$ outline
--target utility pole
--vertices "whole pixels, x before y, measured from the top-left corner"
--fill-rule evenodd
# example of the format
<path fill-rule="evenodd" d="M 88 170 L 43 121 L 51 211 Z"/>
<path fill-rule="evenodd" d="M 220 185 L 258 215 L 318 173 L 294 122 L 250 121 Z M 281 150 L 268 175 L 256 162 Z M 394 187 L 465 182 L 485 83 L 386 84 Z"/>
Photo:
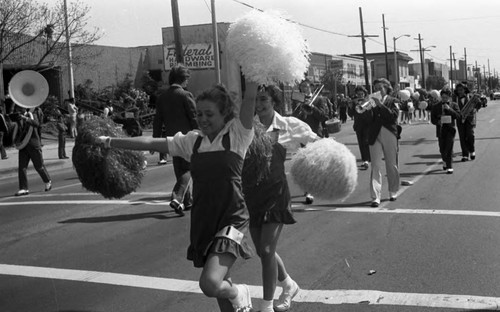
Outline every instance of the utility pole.
<path fill-rule="evenodd" d="M 362 9 L 363 8 L 359 7 L 360 22 L 361 28 L 361 35 L 357 35 L 349 36 L 347 37 L 361 37 L 362 41 L 363 59 L 364 64 L 364 68 L 365 74 L 364 72 L 365 80 L 365 85 L 368 90 L 371 90 L 371 88 L 368 75 L 368 68 L 366 54 L 366 49 L 365 44 L 366 42 L 365 37 L 378 37 L 378 35 L 366 35 L 364 34 L 364 30 L 362 14 Z"/>
<path fill-rule="evenodd" d="M 420 33 L 418 34 L 418 38 L 414 38 L 414 39 L 419 41 L 420 58 L 421 62 L 422 79 L 422 83 L 421 86 L 424 90 L 426 89 L 425 82 L 425 71 L 424 60 L 425 62 L 423 55 L 422 46 L 421 41 L 424 40 L 422 39 Z"/>
<path fill-rule="evenodd" d="M 457 67 L 456 66 L 456 62 L 455 53 L 452 53 L 453 57 L 453 64 L 455 71 L 456 75 L 455 76 L 456 80 L 459 80 Z"/>
<path fill-rule="evenodd" d="M 487 86 L 486 79 L 485 65 L 483 63 L 483 72 L 485 83 L 485 90 Z"/>
<path fill-rule="evenodd" d="M 176 60 L 177 64 L 179 64 L 184 63 L 184 59 L 182 47 L 181 33 L 180 22 L 178 4 L 177 0 L 171 0 L 172 15 L 173 21 L 174 38 L 176 55 Z"/>
<path fill-rule="evenodd" d="M 464 48 L 464 52 L 465 66 L 465 81 L 467 81 L 467 67 L 468 69 L 467 61 L 467 57 L 466 48 Z"/>
<path fill-rule="evenodd" d="M 491 78 L 490 65 L 489 58 L 488 61 L 488 86 L 491 91 L 492 86 L 491 85 Z"/>
<path fill-rule="evenodd" d="M 479 93 L 481 82 L 480 70 L 478 70 L 477 61 L 475 61 L 475 70 L 477 78 L 477 90 Z"/>
<path fill-rule="evenodd" d="M 218 34 L 216 17 L 215 8 L 215 0 L 211 0 L 212 20 L 213 33 L 214 55 L 215 76 L 217 84 L 221 83 L 220 66 L 219 51 L 218 38 Z"/>
<path fill-rule="evenodd" d="M 74 90 L 74 79 L 73 75 L 72 56 L 72 52 L 70 40 L 69 28 L 67 10 L 67 2 L 68 1 L 64 0 L 64 9 L 65 29 L 66 45 L 67 50 L 68 64 L 68 68 L 69 90 L 69 95 L 70 99 L 75 97 Z"/>
<path fill-rule="evenodd" d="M 452 46 L 450 46 L 450 59 L 449 57 L 450 63 L 450 78 L 451 88 L 454 89 L 453 80 L 453 59 Z"/>
<path fill-rule="evenodd" d="M 386 30 L 388 30 L 389 29 L 385 27 L 385 18 L 384 14 L 382 14 L 383 24 L 384 43 L 385 51 L 385 61 L 386 77 L 388 80 L 389 76 L 389 69 L 388 58 L 387 45 L 386 34 Z"/>

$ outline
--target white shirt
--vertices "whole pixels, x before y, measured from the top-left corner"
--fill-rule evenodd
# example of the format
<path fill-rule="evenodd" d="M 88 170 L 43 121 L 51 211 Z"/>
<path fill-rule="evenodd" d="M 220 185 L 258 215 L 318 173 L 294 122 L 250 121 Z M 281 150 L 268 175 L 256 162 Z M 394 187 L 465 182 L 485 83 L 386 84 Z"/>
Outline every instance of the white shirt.
<path fill-rule="evenodd" d="M 199 153 L 220 151 L 224 150 L 222 143 L 222 139 L 225 134 L 229 132 L 230 144 L 230 150 L 244 158 L 248 148 L 254 136 L 254 129 L 246 129 L 238 118 L 234 118 L 227 123 L 212 142 L 199 130 L 194 130 L 190 131 L 184 135 L 180 132 L 176 133 L 173 137 L 167 137 L 167 142 L 170 156 L 179 156 L 190 162 L 193 151 L 193 147 L 198 137 L 203 137 L 202 141 L 198 150 Z"/>
<path fill-rule="evenodd" d="M 316 133 L 314 133 L 308 124 L 294 117 L 284 117 L 279 114 L 275 111 L 272 123 L 267 130 L 267 132 L 273 132 L 276 128 L 279 132 L 278 143 L 287 149 L 287 151 L 293 153 L 297 151 L 301 146 L 319 139 Z"/>

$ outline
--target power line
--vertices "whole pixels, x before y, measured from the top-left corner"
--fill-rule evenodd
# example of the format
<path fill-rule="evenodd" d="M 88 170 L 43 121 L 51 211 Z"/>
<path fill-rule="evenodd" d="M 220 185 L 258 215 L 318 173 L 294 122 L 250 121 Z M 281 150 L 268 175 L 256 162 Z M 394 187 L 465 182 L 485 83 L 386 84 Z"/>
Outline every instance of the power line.
<path fill-rule="evenodd" d="M 294 23 L 303 27 L 308 28 L 319 31 L 331 34 L 336 35 L 347 37 L 348 37 L 348 35 L 320 28 L 301 23 L 290 19 L 284 18 L 282 18 L 290 22 Z M 257 8 L 251 5 L 238 0 L 232 0 L 235 2 L 243 5 L 253 9 L 257 10 L 261 12 L 264 12 L 264 10 Z"/>

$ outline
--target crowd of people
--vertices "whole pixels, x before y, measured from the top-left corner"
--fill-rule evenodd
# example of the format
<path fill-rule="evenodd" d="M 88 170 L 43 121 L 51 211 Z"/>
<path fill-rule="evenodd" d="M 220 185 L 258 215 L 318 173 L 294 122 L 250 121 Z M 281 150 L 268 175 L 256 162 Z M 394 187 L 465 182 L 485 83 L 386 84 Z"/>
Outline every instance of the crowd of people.
<path fill-rule="evenodd" d="M 352 118 L 361 158 L 360 170 L 371 169 L 369 186 L 372 207 L 379 207 L 382 196 L 382 161 L 385 165 L 390 202 L 397 199 L 400 183 L 398 157 L 402 126 L 406 119 L 402 106 L 409 100 L 402 99 L 385 78 L 375 79 L 371 95 L 363 86 L 355 87 L 353 99 L 342 95 L 333 101 L 312 91 L 313 85 L 306 79 L 298 86 L 303 96 L 293 99 L 291 116 L 284 115 L 282 93 L 278 86 L 249 84 L 241 105 L 223 85 L 218 85 L 203 92 L 196 98 L 186 89 L 190 75 L 189 70 L 182 65 L 176 65 L 170 72 L 168 89 L 157 98 L 152 137 L 133 135 L 121 138 L 101 137 L 97 138 L 105 148 L 118 148 L 159 152 L 172 156 L 176 181 L 169 204 L 182 217 L 187 210 L 191 211 L 190 243 L 187 256 L 194 266 L 202 269 L 199 281 L 200 287 L 206 296 L 216 298 L 221 311 L 249 311 L 252 305 L 248 286 L 241 284 L 235 284 L 230 277 L 231 269 L 237 258 L 249 259 L 253 254 L 252 241 L 261 263 L 263 292 L 261 312 L 288 311 L 300 288 L 287 271 L 283 259 L 277 252 L 278 241 L 284 226 L 296 223 L 291 207 L 291 198 L 284 166 L 287 152 L 292 153 L 312 142 L 329 136 L 325 122 L 333 118 L 339 118 L 341 123 L 346 123 L 348 116 Z M 428 99 L 428 106 L 421 119 L 435 125 L 438 145 L 446 174 L 452 173 L 454 139 L 458 128 L 463 161 L 475 160 L 474 131 L 476 123 L 476 113 L 480 106 L 465 84 L 458 84 L 453 92 L 447 88 L 441 89 L 439 100 Z M 29 195 L 26 169 L 30 159 L 45 184 L 45 191 L 51 191 L 52 182 L 43 162 L 40 128 L 40 114 L 17 106 L 19 130 L 27 132 L 19 149 L 19 190 L 15 196 Z M 242 185 L 242 169 L 246 153 L 255 135 L 253 129 L 255 122 L 261 123 L 272 141 L 272 154 L 269 173 L 258 184 L 247 186 Z M 62 113 L 57 120 L 59 151 L 59 158 L 67 159 L 64 147 L 66 134 L 76 136 L 77 128 L 72 128 L 72 114 L 79 109 L 71 99 L 68 103 L 69 127 Z M 278 300 L 273 299 L 278 284 L 283 288 Z M 313 203 L 313 196 L 307 191 L 305 204 Z M 103 118 L 109 118 L 113 108 L 107 108 Z"/>

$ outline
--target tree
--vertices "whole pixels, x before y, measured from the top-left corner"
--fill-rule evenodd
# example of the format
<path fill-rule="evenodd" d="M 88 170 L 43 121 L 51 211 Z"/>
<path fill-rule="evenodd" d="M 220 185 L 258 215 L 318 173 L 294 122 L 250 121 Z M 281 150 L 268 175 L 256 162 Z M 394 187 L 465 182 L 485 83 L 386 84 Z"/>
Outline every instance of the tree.
<path fill-rule="evenodd" d="M 47 69 L 67 63 L 66 45 L 66 33 L 64 4 L 62 0 L 52 7 L 39 3 L 35 0 L 0 0 L 0 100 L 4 95 L 3 70 L 3 64 L 23 65 L 35 69 L 43 65 Z M 89 58 L 94 57 L 97 51 L 84 48 L 101 38 L 100 29 L 87 30 L 90 7 L 77 0 L 71 3 L 67 8 L 69 40 L 72 44 L 73 56 L 73 63 L 78 64 Z M 89 51 L 94 51 L 92 55 Z"/>
<path fill-rule="evenodd" d="M 447 83 L 445 79 L 441 76 L 429 76 L 425 78 L 426 85 L 426 89 L 429 90 L 434 89 L 439 90 L 443 88 Z"/>
<path fill-rule="evenodd" d="M 35 68 L 41 65 L 52 67 L 58 63 L 66 60 L 66 32 L 64 6 L 63 0 L 52 7 L 37 2 L 33 0 L 0 0 L 0 63 L 31 65 Z M 87 30 L 90 7 L 78 1 L 69 4 L 67 12 L 69 36 L 74 50 L 93 43 L 101 38 L 100 29 Z"/>

